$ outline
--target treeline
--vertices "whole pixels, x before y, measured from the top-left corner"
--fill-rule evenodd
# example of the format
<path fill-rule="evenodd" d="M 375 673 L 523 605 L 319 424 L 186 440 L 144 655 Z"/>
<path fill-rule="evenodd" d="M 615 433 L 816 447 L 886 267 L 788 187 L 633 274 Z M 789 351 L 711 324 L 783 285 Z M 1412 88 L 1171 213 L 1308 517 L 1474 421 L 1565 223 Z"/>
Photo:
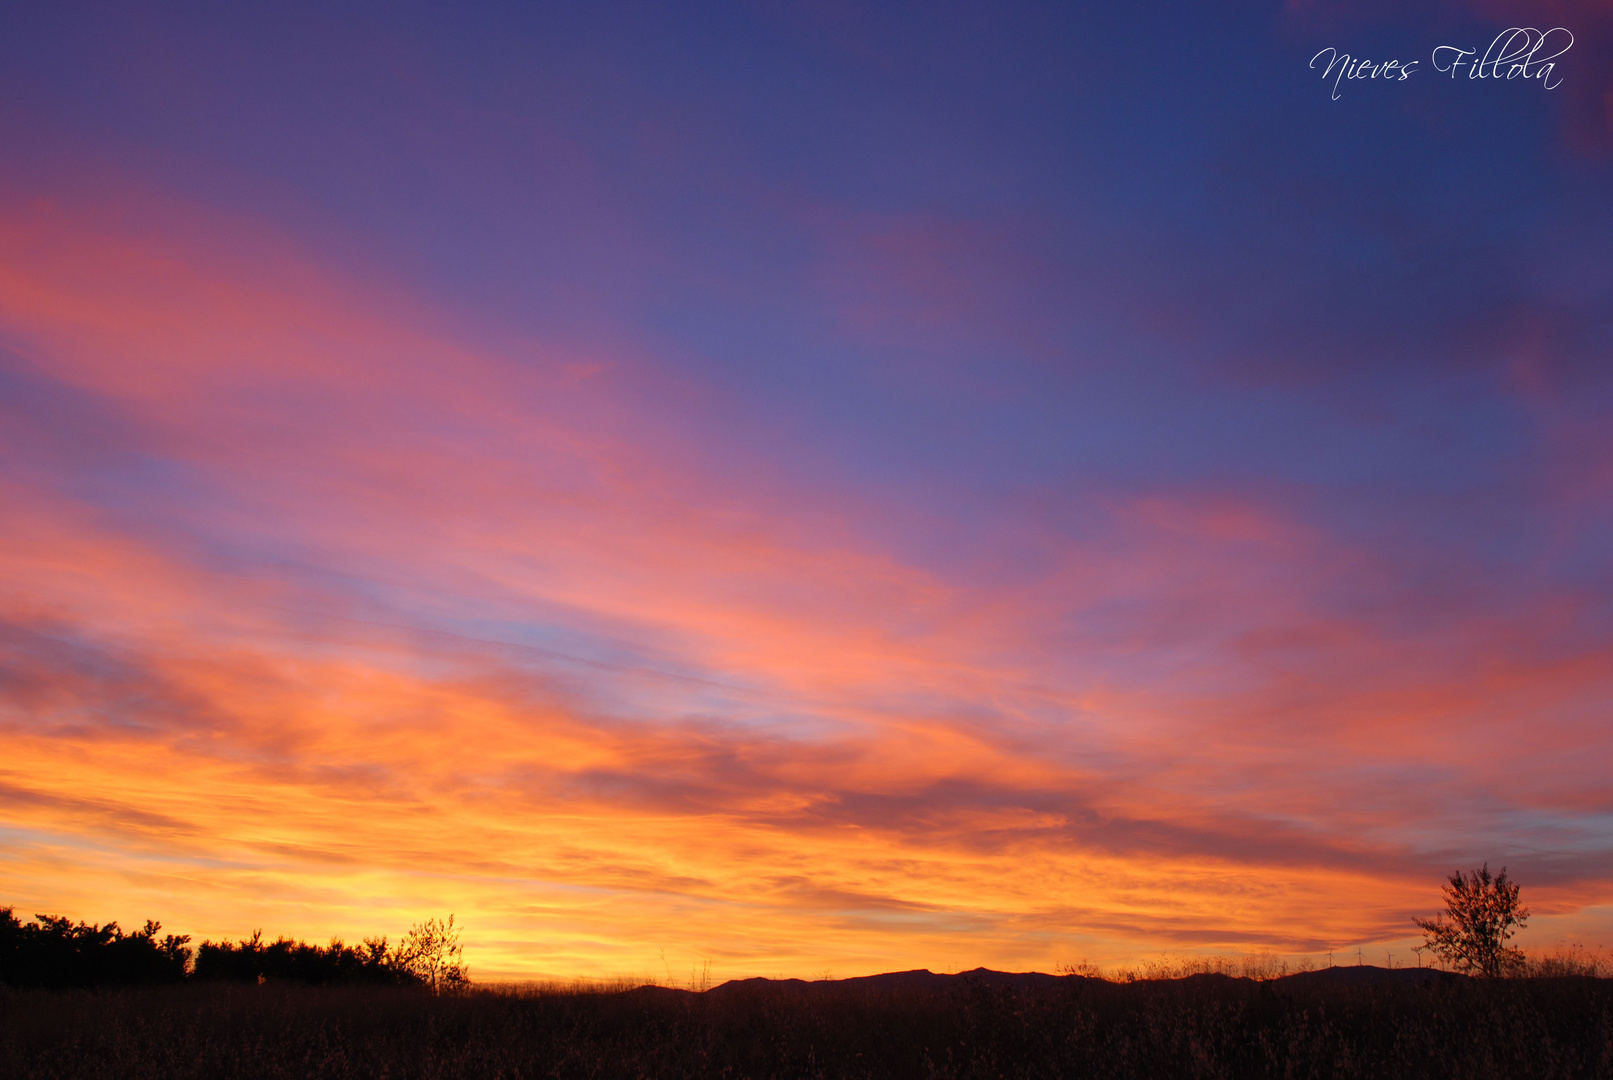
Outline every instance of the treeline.
<path fill-rule="evenodd" d="M 90 923 L 74 923 L 66 918 L 40 915 L 26 924 L 19 921 L 12 908 L 0 908 L 0 983 L 16 988 L 35 987 L 58 988 L 184 982 L 192 966 L 188 936 L 165 935 L 159 939 L 160 923 L 148 921 L 142 930 L 126 933 L 114 922 L 101 926 Z"/>
<path fill-rule="evenodd" d="M 336 940 L 323 947 L 281 937 L 272 942 L 263 942 L 261 932 L 238 942 L 204 942 L 197 948 L 191 977 L 203 981 L 255 982 L 269 979 L 288 980 L 318 985 L 418 983 L 422 978 L 399 962 L 398 950 L 390 949 L 386 937 L 366 938 L 357 948 Z"/>
<path fill-rule="evenodd" d="M 259 932 L 239 941 L 204 941 L 192 951 L 189 936 L 159 935 L 162 924 L 148 920 L 142 929 L 125 933 L 115 921 L 101 925 L 42 915 L 23 923 L 10 907 L 0 908 L 0 986 L 57 989 L 158 984 L 197 981 L 251 983 L 277 980 L 319 985 L 423 985 L 434 989 L 466 982 L 451 916 L 447 924 L 432 920 L 415 926 L 397 947 L 390 946 L 386 937 L 366 938 L 356 947 L 337 939 L 324 947 L 282 937 L 268 943 Z"/>

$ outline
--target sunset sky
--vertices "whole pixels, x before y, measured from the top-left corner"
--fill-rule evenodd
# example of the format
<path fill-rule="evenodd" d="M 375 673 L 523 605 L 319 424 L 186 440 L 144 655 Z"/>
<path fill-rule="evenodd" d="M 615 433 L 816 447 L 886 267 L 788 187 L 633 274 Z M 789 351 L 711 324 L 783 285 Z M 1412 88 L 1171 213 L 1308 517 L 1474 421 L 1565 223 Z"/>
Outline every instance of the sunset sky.
<path fill-rule="evenodd" d="M 83 4 L 65 0 L 0 6 L 0 906 L 205 936 L 362 937 L 454 912 L 473 977 L 855 975 L 911 968 L 1044 970 L 1203 953 L 1413 960 L 1410 918 L 1431 915 L 1452 869 L 1506 864 L 1534 913 L 1525 946 L 1613 945 L 1613 7 L 1607 0 L 1173 4 Z M 1430 66 L 1436 45 L 1483 49 L 1511 25 L 1572 30 L 1553 80 L 1449 77 Z M 1330 81 L 1306 64 L 1323 48 L 1420 64 L 1410 79 Z"/>

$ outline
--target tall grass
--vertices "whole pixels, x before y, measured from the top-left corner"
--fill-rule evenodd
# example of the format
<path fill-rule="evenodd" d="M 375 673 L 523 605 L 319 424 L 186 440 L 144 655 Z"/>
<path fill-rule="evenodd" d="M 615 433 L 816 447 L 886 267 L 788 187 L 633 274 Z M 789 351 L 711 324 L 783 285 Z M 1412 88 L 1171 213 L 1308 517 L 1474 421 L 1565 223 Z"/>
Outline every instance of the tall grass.
<path fill-rule="evenodd" d="M 1293 959 L 1263 953 L 1236 955 L 1165 957 L 1110 969 L 1084 962 L 1062 966 L 1059 972 L 1121 982 L 1181 979 L 1196 975 L 1215 975 L 1266 981 L 1318 970 L 1318 965 L 1309 958 Z M 1603 948 L 1588 948 L 1582 945 L 1565 945 L 1549 950 L 1522 953 L 1518 965 L 1506 969 L 1505 977 L 1525 978 L 1582 976 L 1592 978 L 1613 978 L 1613 955 Z M 1430 963 L 1409 965 L 1435 967 Z"/>
<path fill-rule="evenodd" d="M 197 984 L 116 990 L 0 992 L 0 1075 L 21 1080 L 290 1077 L 449 1080 L 594 1077 L 919 1078 L 1144 1077 L 1613 1077 L 1613 982 L 1572 974 L 1496 981 L 1438 977 L 1426 985 L 1340 986 L 1227 978 L 1201 970 L 1196 977 L 1114 982 L 1077 974 L 1031 988 L 963 976 L 939 986 L 893 988 L 848 983 L 730 984 L 702 994 L 662 987 L 614 988 L 591 983 L 535 984 L 440 997 L 405 987 Z"/>
<path fill-rule="evenodd" d="M 1125 983 L 1181 979 L 1196 975 L 1216 975 L 1265 981 L 1314 970 L 1316 965 L 1306 958 L 1294 961 L 1268 954 L 1231 956 L 1194 956 L 1174 958 L 1167 957 L 1144 962 L 1140 965 L 1107 970 L 1084 962 L 1062 968 L 1063 972 Z"/>

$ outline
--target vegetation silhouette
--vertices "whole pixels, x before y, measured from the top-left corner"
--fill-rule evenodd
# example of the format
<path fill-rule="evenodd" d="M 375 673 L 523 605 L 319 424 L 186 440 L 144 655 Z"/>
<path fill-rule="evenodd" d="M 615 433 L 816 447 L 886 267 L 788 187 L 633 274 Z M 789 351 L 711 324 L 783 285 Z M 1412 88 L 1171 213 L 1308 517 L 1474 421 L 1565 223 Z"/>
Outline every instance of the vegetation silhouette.
<path fill-rule="evenodd" d="M 12 907 L 0 908 L 0 984 L 15 989 L 39 988 L 56 990 L 194 982 L 262 983 L 271 980 L 322 986 L 369 985 L 419 986 L 438 992 L 461 990 L 469 983 L 453 915 L 446 922 L 432 918 L 413 927 L 397 947 L 390 947 L 386 936 L 365 938 L 360 946 L 350 946 L 336 938 L 324 947 L 282 937 L 268 943 L 260 931 L 240 941 L 203 941 L 193 952 L 189 936 L 159 935 L 161 924 L 149 920 L 142 929 L 127 934 L 116 924 L 75 923 L 64 917 L 37 915 L 29 922 L 20 921 Z"/>
<path fill-rule="evenodd" d="M 115 921 L 102 925 L 74 921 L 62 917 L 39 915 L 26 924 L 19 920 L 11 907 L 0 908 L 0 984 L 16 987 L 38 987 L 59 989 L 105 985 L 116 986 L 181 982 L 186 978 L 190 959 L 189 936 L 159 935 L 161 924 L 148 920 L 142 929 L 125 933 Z"/>
<path fill-rule="evenodd" d="M 454 917 L 451 913 L 445 923 L 433 917 L 412 927 L 390 959 L 395 969 L 409 973 L 422 982 L 434 993 L 462 990 L 468 983 L 468 975 L 463 964 L 463 946 L 459 943 L 460 929 L 454 926 Z"/>
<path fill-rule="evenodd" d="M 1352 966 L 1264 980 L 1206 974 L 1122 982 L 1082 975 L 1036 976 L 980 971 L 951 976 L 918 972 L 830 982 L 750 980 L 720 984 L 705 992 L 668 988 L 484 988 L 438 995 L 388 986 L 311 986 L 295 982 L 186 984 L 65 994 L 39 990 L 0 995 L 0 1075 L 23 1080 L 129 1076 L 189 1080 L 277 1077 L 410 1080 L 502 1080 L 609 1077 L 942 1080 L 946 1078 L 1239 1078 L 1608 1077 L 1613 1059 L 1613 981 L 1587 978 L 1479 979 L 1428 969 L 1381 969 Z"/>
<path fill-rule="evenodd" d="M 1059 975 L 978 970 L 949 976 L 921 970 L 824 981 L 744 979 L 711 986 L 703 975 L 685 989 L 620 982 L 602 985 L 472 986 L 466 981 L 455 918 L 420 922 L 394 947 L 384 938 L 319 946 L 256 934 L 239 941 L 205 942 L 196 951 L 152 922 L 133 933 L 48 916 L 24 925 L 9 908 L 0 910 L 0 1078 L 23 1080 L 121 1076 L 206 1080 L 274 1076 L 451 1080 L 590 1077 L 951 1078 L 1018 1077 L 1333 1077 L 1515 1076 L 1602 1077 L 1613 1075 L 1613 984 L 1605 958 L 1577 953 L 1530 961 L 1523 978 L 1478 978 L 1427 968 L 1292 968 L 1275 957 L 1198 958 L 1107 974 L 1084 963 Z"/>
<path fill-rule="evenodd" d="M 281 937 L 272 942 L 264 942 L 260 931 L 241 941 L 202 942 L 196 952 L 192 977 L 199 981 L 260 982 L 270 979 L 296 981 L 312 985 L 395 984 L 417 981 L 410 972 L 396 962 L 396 954 L 388 948 L 386 937 L 366 938 L 360 947 L 349 946 L 337 939 L 323 947 Z"/>
<path fill-rule="evenodd" d="M 1519 903 L 1520 887 L 1509 880 L 1505 866 L 1493 878 L 1486 863 L 1468 876 L 1456 870 L 1443 888 L 1447 911 L 1433 920 L 1414 919 L 1415 924 L 1425 932 L 1425 947 L 1460 971 L 1474 973 L 1493 978 L 1524 970 L 1527 961 L 1521 951 L 1507 946 L 1506 942 L 1528 921 L 1529 911 Z"/>

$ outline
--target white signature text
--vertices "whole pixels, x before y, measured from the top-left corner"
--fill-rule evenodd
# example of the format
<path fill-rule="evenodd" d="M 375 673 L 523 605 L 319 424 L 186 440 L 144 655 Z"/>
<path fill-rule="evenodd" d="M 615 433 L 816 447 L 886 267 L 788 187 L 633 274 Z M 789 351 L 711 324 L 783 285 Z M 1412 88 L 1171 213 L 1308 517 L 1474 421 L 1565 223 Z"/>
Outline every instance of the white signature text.
<path fill-rule="evenodd" d="M 1546 89 L 1555 89 L 1563 83 L 1561 76 L 1554 76 L 1555 61 L 1574 45 L 1574 35 L 1563 26 L 1544 31 L 1531 27 L 1513 27 L 1497 35 L 1480 57 L 1478 50 L 1445 45 L 1433 49 L 1430 62 L 1433 69 L 1454 79 L 1464 68 L 1468 79 L 1535 79 Z M 1420 61 L 1385 60 L 1377 62 L 1326 47 L 1314 55 L 1308 66 L 1315 71 L 1322 58 L 1328 58 L 1321 77 L 1332 80 L 1331 100 L 1339 100 L 1342 82 L 1349 80 L 1376 79 L 1404 82 L 1417 70 Z"/>

